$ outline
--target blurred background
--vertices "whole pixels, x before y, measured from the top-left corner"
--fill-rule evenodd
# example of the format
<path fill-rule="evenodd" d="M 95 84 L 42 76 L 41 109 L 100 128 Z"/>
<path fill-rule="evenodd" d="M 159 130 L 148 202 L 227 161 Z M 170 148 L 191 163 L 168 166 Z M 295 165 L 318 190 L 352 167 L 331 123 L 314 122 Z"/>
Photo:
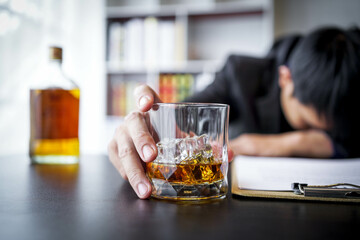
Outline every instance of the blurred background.
<path fill-rule="evenodd" d="M 28 150 L 29 134 L 29 89 L 33 81 L 40 77 L 47 62 L 49 44 L 62 46 L 64 55 L 63 69 L 66 74 L 79 85 L 81 90 L 80 111 L 80 149 L 82 154 L 93 154 L 106 153 L 107 145 L 117 125 L 121 123 L 125 115 L 135 107 L 131 92 L 138 84 L 145 83 L 151 85 L 160 95 L 163 100 L 169 102 L 180 101 L 187 96 L 206 87 L 213 79 L 214 73 L 220 69 L 229 54 L 243 54 L 255 56 L 263 56 L 277 37 L 293 33 L 305 33 L 317 27 L 332 25 L 343 27 L 360 26 L 360 0 L 354 0 L 161 0 L 0 0 L 0 154 L 26 154 Z"/>

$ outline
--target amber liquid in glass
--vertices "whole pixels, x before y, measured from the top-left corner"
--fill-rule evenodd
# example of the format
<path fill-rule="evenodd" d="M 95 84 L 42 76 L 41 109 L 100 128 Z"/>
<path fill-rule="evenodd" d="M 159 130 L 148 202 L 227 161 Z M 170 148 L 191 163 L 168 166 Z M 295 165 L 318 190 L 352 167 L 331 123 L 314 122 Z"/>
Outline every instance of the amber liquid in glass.
<path fill-rule="evenodd" d="M 33 162 L 38 163 L 63 163 L 65 164 L 78 162 L 79 152 L 78 124 L 79 118 L 79 103 L 80 89 L 75 89 L 67 90 L 59 88 L 49 88 L 51 89 L 31 90 L 30 93 L 30 125 L 31 129 L 30 144 L 30 156 Z"/>
<path fill-rule="evenodd" d="M 220 196 L 225 196 L 227 189 L 227 184 L 224 179 L 223 166 L 225 163 L 221 160 L 214 162 L 213 157 L 209 158 L 204 158 L 200 155 L 195 158 L 186 160 L 178 164 L 174 164 L 150 162 L 146 164 L 146 168 L 147 176 L 151 181 L 153 189 L 152 196 L 158 198 L 177 200 L 199 200 L 204 199 L 217 198 Z"/>
<path fill-rule="evenodd" d="M 165 180 L 172 183 L 194 184 L 207 183 L 211 183 L 223 179 L 223 175 L 220 168 L 221 168 L 222 163 L 202 164 L 168 164 L 152 163 L 148 163 L 147 168 L 148 176 L 151 178 L 155 178 Z M 167 179 L 165 178 L 170 175 Z"/>

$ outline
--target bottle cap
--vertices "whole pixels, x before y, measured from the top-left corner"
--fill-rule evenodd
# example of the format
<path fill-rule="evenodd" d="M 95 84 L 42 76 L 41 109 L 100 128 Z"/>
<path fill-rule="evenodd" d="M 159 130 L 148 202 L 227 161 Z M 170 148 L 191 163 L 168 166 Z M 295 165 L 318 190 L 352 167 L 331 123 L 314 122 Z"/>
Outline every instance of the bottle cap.
<path fill-rule="evenodd" d="M 49 51 L 49 58 L 52 60 L 62 60 L 62 48 L 53 46 L 50 46 Z"/>

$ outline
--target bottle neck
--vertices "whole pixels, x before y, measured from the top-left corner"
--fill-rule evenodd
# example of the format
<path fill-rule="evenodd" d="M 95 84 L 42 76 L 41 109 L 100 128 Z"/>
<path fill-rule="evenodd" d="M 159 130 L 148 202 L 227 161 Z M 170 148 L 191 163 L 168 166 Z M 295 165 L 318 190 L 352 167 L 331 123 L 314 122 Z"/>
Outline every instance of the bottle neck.
<path fill-rule="evenodd" d="M 48 69 L 47 76 L 45 80 L 48 86 L 53 87 L 60 87 L 66 89 L 71 89 L 78 88 L 78 87 L 71 79 L 67 78 L 62 69 L 62 60 L 60 59 L 50 59 L 48 65 Z"/>
<path fill-rule="evenodd" d="M 50 59 L 47 65 L 46 71 L 44 75 L 44 79 L 41 80 L 43 86 L 46 86 L 43 88 L 58 88 L 56 87 L 67 89 L 71 89 L 73 85 L 71 81 L 64 76 L 62 69 L 62 61 L 59 59 Z"/>
<path fill-rule="evenodd" d="M 51 71 L 58 71 L 62 72 L 61 71 L 62 60 L 58 59 L 50 59 L 49 62 L 48 66 Z"/>
<path fill-rule="evenodd" d="M 62 66 L 62 60 L 60 59 L 55 59 L 50 57 L 46 65 L 47 66 L 43 66 L 42 70 L 38 72 L 34 81 L 32 85 L 31 84 L 31 89 L 47 89 L 52 88 L 73 89 L 78 88 L 78 86 L 70 79 L 63 73 Z"/>

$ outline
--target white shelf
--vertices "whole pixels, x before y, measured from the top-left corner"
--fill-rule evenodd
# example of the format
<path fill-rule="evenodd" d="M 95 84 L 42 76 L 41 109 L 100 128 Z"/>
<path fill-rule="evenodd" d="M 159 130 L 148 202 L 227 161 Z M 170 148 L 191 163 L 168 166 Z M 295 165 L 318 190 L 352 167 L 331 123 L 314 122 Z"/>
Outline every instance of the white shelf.
<path fill-rule="evenodd" d="M 253 12 L 258 11 L 262 11 L 266 10 L 268 5 L 268 1 L 264 0 L 243 0 L 245 1 L 233 2 L 227 2 L 214 4 L 207 7 L 200 6 L 196 7 L 192 7 L 187 10 L 189 16 L 194 15 L 211 15 L 224 14 Z"/>
<path fill-rule="evenodd" d="M 269 1 L 265 0 L 243 0 L 245 1 L 231 2 L 216 3 L 210 4 L 200 5 L 159 5 L 149 6 L 142 8 L 135 6 L 111 6 L 106 8 L 106 13 L 108 18 L 128 18 L 141 17 L 152 16 L 156 17 L 175 16 L 179 14 L 186 14 L 190 16 L 195 15 L 207 15 L 228 14 L 233 13 L 265 11 L 269 8 L 268 7 Z"/>
<path fill-rule="evenodd" d="M 136 74 L 159 73 L 193 73 L 212 72 L 216 72 L 221 66 L 221 61 L 217 60 L 191 60 L 189 61 L 181 62 L 172 64 L 155 67 L 146 66 L 143 64 L 134 65 L 130 65 L 123 63 L 115 63 L 107 62 L 107 74 Z"/>
<path fill-rule="evenodd" d="M 108 18 L 132 18 L 139 17 L 152 16 L 156 17 L 169 16 L 174 16 L 176 12 L 176 9 L 170 6 L 161 6 L 163 7 L 155 6 L 150 6 L 142 8 L 131 6 L 112 6 L 106 8 L 106 13 Z"/>
<path fill-rule="evenodd" d="M 161 58 L 161 54 L 170 50 L 153 49 L 157 51 L 153 58 L 139 57 L 129 58 L 130 54 L 126 54 L 123 48 L 119 58 L 107 58 L 119 60 L 119 62 L 106 62 L 106 70 L 107 80 L 110 87 L 120 82 L 140 81 L 145 82 L 155 90 L 159 90 L 159 80 L 160 74 L 193 74 L 196 79 L 195 88 L 197 92 L 208 85 L 224 64 L 227 57 L 232 54 L 262 55 L 264 50 L 272 39 L 273 0 L 243 0 L 219 2 L 215 0 L 204 1 L 184 0 L 152 0 L 153 4 L 145 4 L 140 4 L 141 1 L 123 0 L 124 5 L 106 7 L 107 28 L 114 23 L 123 26 L 125 30 L 134 18 L 141 18 L 133 22 L 139 22 L 148 17 L 155 17 L 159 22 L 163 23 L 167 21 L 175 24 L 182 31 L 179 38 L 175 36 L 178 48 L 174 57 Z M 123 119 L 108 116 L 107 120 L 110 134 Z M 128 37 L 128 43 L 134 43 L 134 39 L 130 41 Z M 169 60 L 169 64 L 161 65 L 163 63 L 167 63 L 165 59 Z M 124 49 L 127 44 L 121 43 Z M 174 5 L 173 3 L 189 3 Z M 168 39 L 163 36 L 160 40 Z M 123 41 L 127 40 L 123 35 Z M 161 3 L 172 3 L 170 5 Z M 201 59 L 199 60 L 188 60 L 190 59 Z M 173 38 L 168 38 L 173 42 Z"/>

